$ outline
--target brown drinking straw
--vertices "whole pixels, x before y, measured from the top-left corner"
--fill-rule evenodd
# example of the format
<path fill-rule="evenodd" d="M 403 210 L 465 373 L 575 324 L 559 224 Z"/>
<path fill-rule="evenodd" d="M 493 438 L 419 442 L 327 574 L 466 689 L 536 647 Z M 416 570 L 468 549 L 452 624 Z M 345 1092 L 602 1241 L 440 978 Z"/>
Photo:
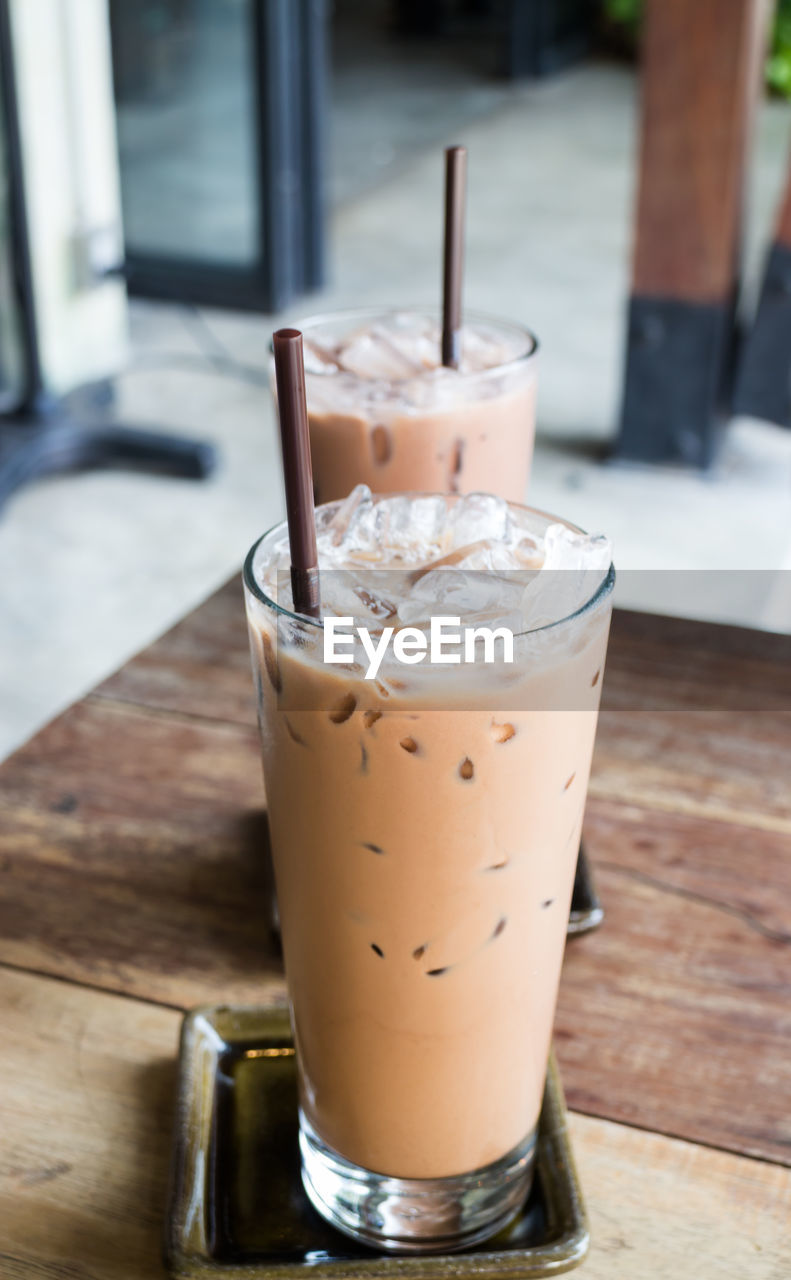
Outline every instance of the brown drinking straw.
<path fill-rule="evenodd" d="M 313 486 L 305 386 L 302 332 L 287 328 L 276 331 L 273 336 L 273 343 L 291 561 L 291 576 L 294 611 L 318 618 L 320 605 L 319 578 L 313 499 Z"/>
<path fill-rule="evenodd" d="M 443 287 L 442 365 L 457 369 L 460 357 L 460 333 L 462 321 L 462 292 L 465 218 L 466 150 L 462 145 L 446 148 Z"/>

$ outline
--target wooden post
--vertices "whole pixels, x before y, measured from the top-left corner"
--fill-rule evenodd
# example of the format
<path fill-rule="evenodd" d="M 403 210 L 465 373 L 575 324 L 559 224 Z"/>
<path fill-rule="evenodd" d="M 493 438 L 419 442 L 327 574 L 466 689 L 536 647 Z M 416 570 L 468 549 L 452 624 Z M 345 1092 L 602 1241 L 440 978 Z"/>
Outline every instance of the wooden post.
<path fill-rule="evenodd" d="M 646 0 L 643 55 L 643 103 L 636 229 L 624 396 L 616 456 L 647 461 L 685 461 L 704 466 L 712 457 L 717 419 L 724 400 L 730 366 L 739 266 L 744 179 L 754 110 L 759 95 L 768 12 L 767 0 Z"/>
<path fill-rule="evenodd" d="M 760 418 L 786 426 L 791 425 L 791 156 L 785 190 L 780 204 L 773 242 L 767 255 L 759 301 L 752 326 L 744 335 L 737 371 L 732 412 Z"/>

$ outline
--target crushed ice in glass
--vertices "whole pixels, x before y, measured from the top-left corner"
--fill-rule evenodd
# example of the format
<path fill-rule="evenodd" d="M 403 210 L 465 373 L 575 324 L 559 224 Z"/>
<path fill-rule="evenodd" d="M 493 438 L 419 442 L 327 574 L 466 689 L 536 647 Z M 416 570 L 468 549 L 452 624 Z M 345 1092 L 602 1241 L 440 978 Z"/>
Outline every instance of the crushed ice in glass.
<path fill-rule="evenodd" d="M 439 495 L 373 497 L 368 487 L 359 485 L 342 502 L 317 510 L 316 521 L 323 614 L 354 617 L 358 625 L 367 625 L 372 632 L 386 625 L 427 626 L 432 616 L 458 616 L 466 623 L 492 626 L 505 625 L 515 631 L 539 628 L 563 619 L 582 607 L 594 594 L 610 569 L 611 545 L 605 536 L 578 533 L 559 523 L 547 526 L 530 512 L 491 495 L 475 493 L 451 500 Z M 289 568 L 288 541 L 286 534 L 273 547 L 269 563 L 263 567 L 263 586 L 271 597 L 280 593 L 280 603 L 290 609 L 278 571 Z"/>

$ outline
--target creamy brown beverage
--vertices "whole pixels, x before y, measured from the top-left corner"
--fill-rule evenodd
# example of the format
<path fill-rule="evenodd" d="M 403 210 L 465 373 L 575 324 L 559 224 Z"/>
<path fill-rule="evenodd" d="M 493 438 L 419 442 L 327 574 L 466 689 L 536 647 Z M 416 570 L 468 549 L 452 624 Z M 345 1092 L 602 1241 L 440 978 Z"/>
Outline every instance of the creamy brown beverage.
<path fill-rule="evenodd" d="M 307 395 L 315 493 L 317 503 L 343 498 L 360 482 L 377 492 L 491 492 L 515 501 L 524 500 L 534 445 L 536 382 L 536 341 L 528 332 L 510 323 L 468 315 L 461 333 L 461 358 L 458 370 L 441 365 L 439 319 L 428 312 L 408 311 L 362 311 L 308 320 L 303 326 Z"/>
<path fill-rule="evenodd" d="M 300 1072 L 305 1186 L 317 1207 L 343 1230 L 382 1247 L 419 1248 L 471 1242 L 495 1230 L 521 1202 L 529 1184 L 602 682 L 613 584 L 609 545 L 551 517 L 484 495 L 379 498 L 360 487 L 345 501 L 316 511 L 323 618 L 318 621 L 293 616 L 283 570 L 289 564 L 286 526 L 273 530 L 252 549 L 245 570 L 246 600 L 260 710 L 265 780 L 285 959 Z M 513 659 L 445 664 L 414 660 L 419 643 L 411 631 L 412 662 L 400 664 L 392 647 L 399 632 L 410 627 L 427 639 L 436 614 L 513 632 Z M 362 1227 L 338 1189 L 351 1166 L 350 1185 L 360 1186 L 360 1171 L 387 1183 L 389 1209 L 377 1227 L 369 1212 Z M 506 1191 L 450 1212 L 446 1191 L 456 1177 L 494 1167 L 505 1175 Z M 338 634 L 338 616 L 368 627 L 369 646 L 346 644 L 352 666 L 327 663 L 327 634 Z M 369 648 L 392 627 L 392 646 L 374 672 Z M 481 1198 L 486 1176 L 473 1180 Z"/>

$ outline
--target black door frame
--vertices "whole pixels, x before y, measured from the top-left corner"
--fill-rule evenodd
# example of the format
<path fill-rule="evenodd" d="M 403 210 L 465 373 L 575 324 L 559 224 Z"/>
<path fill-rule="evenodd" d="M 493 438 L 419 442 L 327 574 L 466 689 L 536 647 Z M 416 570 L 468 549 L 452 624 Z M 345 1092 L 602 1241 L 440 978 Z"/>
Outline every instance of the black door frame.
<path fill-rule="evenodd" d="M 327 115 L 327 0 L 252 0 L 250 41 L 255 98 L 256 186 L 258 209 L 259 257 L 250 267 L 236 267 L 126 249 L 126 273 L 130 293 L 146 297 L 268 313 L 280 310 L 293 298 L 323 284 L 325 263 L 324 138 Z"/>
<path fill-rule="evenodd" d="M 8 171 L 8 210 L 12 259 L 12 278 L 16 304 L 19 312 L 24 370 L 21 394 L 17 397 L 10 396 L 1 406 L 4 411 L 32 408 L 43 393 L 40 351 L 38 337 L 31 253 L 28 231 L 27 210 L 10 7 L 10 0 L 0 0 L 0 100 L 2 104 L 2 122 Z"/>

